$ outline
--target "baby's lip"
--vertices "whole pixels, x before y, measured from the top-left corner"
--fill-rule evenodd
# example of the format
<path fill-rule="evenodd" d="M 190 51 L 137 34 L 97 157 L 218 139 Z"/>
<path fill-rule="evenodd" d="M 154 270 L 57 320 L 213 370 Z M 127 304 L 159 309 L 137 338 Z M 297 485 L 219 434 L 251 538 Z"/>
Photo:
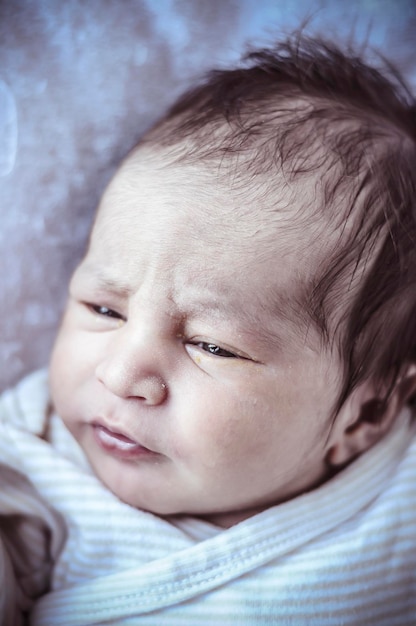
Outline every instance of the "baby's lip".
<path fill-rule="evenodd" d="M 118 426 L 113 426 L 100 419 L 98 419 L 91 422 L 91 425 L 101 443 L 108 447 L 114 447 L 114 449 L 122 452 L 135 454 L 148 452 L 149 453 L 157 454 L 155 451 L 139 442 L 120 430 Z"/>
<path fill-rule="evenodd" d="M 108 427 L 104 425 L 97 422 L 92 425 L 107 431 L 109 433 L 115 438 L 121 441 L 128 443 L 133 443 L 137 445 L 139 443 L 138 442 L 116 430 Z"/>

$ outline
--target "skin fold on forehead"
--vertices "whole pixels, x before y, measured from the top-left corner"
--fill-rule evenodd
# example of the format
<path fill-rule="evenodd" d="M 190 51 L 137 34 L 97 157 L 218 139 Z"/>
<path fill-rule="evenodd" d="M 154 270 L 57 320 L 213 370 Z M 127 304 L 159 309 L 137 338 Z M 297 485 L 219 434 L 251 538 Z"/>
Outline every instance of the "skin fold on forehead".
<path fill-rule="evenodd" d="M 181 190 L 191 190 L 191 194 L 183 194 L 182 204 L 175 203 L 172 219 L 177 221 L 179 229 L 183 227 L 182 217 L 191 227 L 193 239 L 204 245 L 218 246 L 218 250 L 231 246 L 241 252 L 241 263 L 249 263 L 252 258 L 269 258 L 274 245 L 288 257 L 296 254 L 298 262 L 292 264 L 294 272 L 298 277 L 302 271 L 306 275 L 327 256 L 330 249 L 339 243 L 341 228 L 331 227 L 332 218 L 326 219 L 319 207 L 323 204 L 319 182 L 322 178 L 320 173 L 306 176 L 298 181 L 288 181 L 281 171 L 271 177 L 268 173 L 252 175 L 241 162 L 239 158 L 217 160 L 209 163 L 201 160 L 189 163 L 172 156 L 170 149 L 146 145 L 133 153 L 121 166 L 107 190 L 99 207 L 95 226 L 99 228 L 100 215 L 113 212 L 112 219 L 118 219 L 114 207 L 123 202 L 123 191 L 127 192 L 138 178 L 144 175 L 150 180 L 168 210 L 170 202 L 169 191 L 165 193 L 163 181 L 169 177 L 174 183 L 175 195 L 181 196 Z M 141 196 L 140 182 L 135 190 L 137 194 L 137 220 L 144 220 L 149 215 L 151 220 L 151 208 L 146 208 L 146 198 Z M 151 228 L 158 228 L 155 221 Z M 341 230 L 345 233 L 345 223 Z"/>

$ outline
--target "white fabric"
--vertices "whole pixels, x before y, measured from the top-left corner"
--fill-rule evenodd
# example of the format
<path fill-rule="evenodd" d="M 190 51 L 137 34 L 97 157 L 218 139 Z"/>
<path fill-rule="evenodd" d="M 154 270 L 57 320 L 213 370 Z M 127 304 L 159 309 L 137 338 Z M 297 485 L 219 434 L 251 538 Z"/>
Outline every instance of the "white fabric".
<path fill-rule="evenodd" d="M 192 626 L 273 624 L 330 626 L 351 625 L 403 626 L 416 624 L 416 429 L 409 424 L 409 413 L 404 412 L 391 434 L 343 472 L 318 489 L 279 506 L 273 507 L 225 531 L 193 518 L 162 519 L 123 504 L 102 485 L 91 472 L 80 449 L 57 416 L 49 415 L 46 372 L 37 372 L 0 398 L 0 460 L 8 469 L 1 469 L 0 512 L 0 610 L 4 624 L 19 624 L 18 616 L 36 600 L 30 615 L 33 626 L 85 626 L 103 624 L 187 625 Z M 17 531 L 11 515 L 20 523 Z M 46 593 L 49 578 L 51 589 Z"/>

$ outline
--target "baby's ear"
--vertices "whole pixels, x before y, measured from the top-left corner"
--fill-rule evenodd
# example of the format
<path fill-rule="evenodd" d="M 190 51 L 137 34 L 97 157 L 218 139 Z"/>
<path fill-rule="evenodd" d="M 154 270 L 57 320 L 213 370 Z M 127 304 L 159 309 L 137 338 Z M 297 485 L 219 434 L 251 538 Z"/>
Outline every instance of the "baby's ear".
<path fill-rule="evenodd" d="M 416 366 L 411 366 L 405 375 L 397 383 L 389 398 L 385 401 L 376 396 L 373 385 L 369 382 L 365 382 L 354 390 L 345 402 L 337 416 L 328 443 L 327 461 L 330 467 L 338 469 L 357 457 L 377 443 L 389 430 L 403 407 L 416 391 Z"/>

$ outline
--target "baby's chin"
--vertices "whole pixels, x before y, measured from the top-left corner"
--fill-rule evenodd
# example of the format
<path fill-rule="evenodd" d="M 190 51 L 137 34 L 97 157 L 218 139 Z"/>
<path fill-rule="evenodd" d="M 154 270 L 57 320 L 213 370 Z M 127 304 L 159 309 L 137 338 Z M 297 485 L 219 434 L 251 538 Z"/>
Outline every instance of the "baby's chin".
<path fill-rule="evenodd" d="M 269 507 L 250 507 L 245 509 L 234 511 L 202 511 L 191 506 L 187 507 L 182 503 L 173 502 L 165 496 L 155 497 L 155 492 L 150 494 L 142 492 L 141 497 L 137 497 L 137 491 L 127 487 L 126 482 L 121 479 L 117 481 L 99 477 L 102 483 L 122 502 L 135 509 L 140 510 L 167 519 L 171 518 L 192 517 L 213 525 L 224 528 L 228 528 L 259 513 Z"/>

